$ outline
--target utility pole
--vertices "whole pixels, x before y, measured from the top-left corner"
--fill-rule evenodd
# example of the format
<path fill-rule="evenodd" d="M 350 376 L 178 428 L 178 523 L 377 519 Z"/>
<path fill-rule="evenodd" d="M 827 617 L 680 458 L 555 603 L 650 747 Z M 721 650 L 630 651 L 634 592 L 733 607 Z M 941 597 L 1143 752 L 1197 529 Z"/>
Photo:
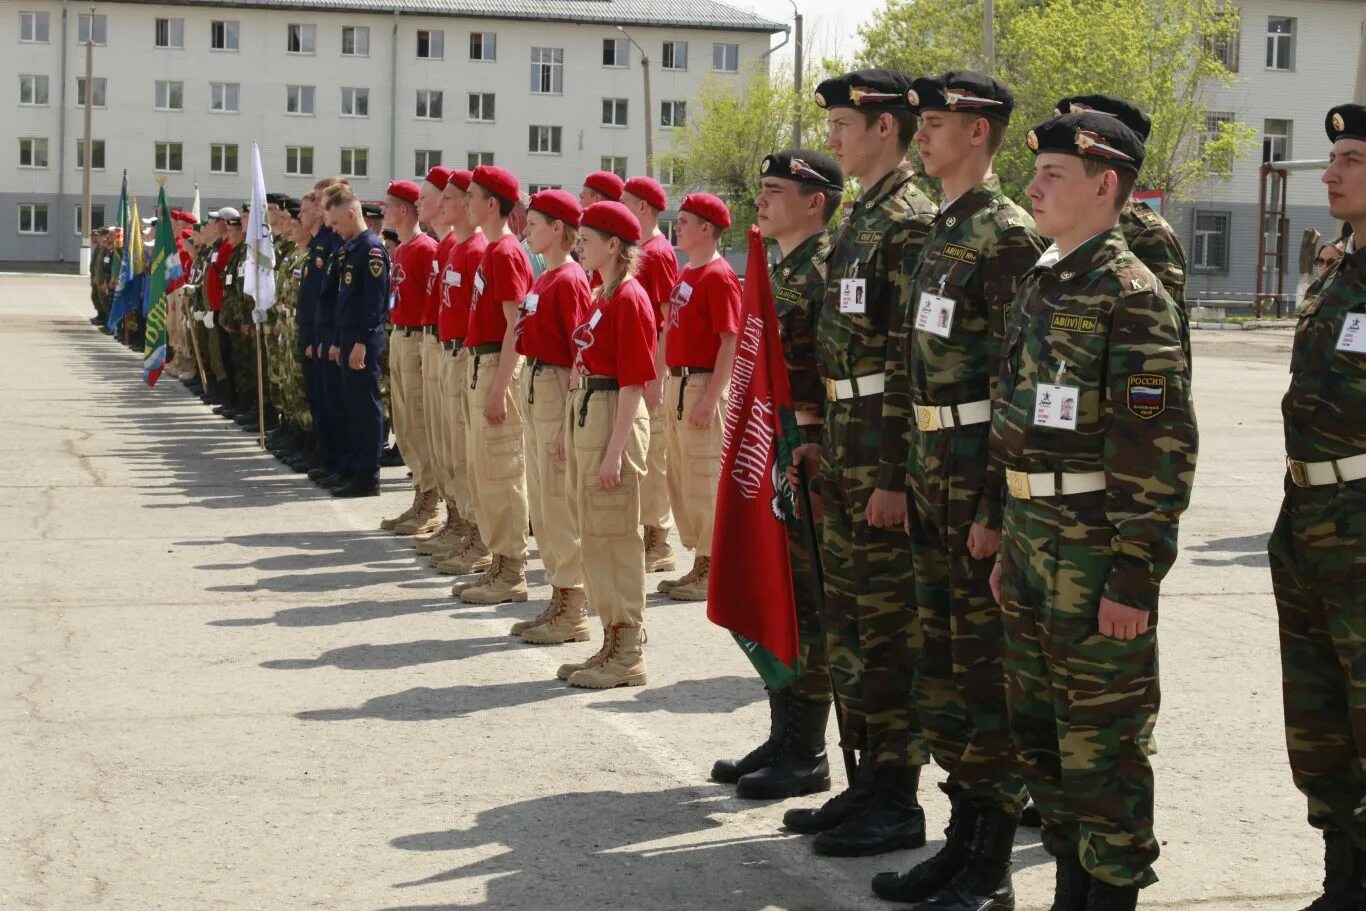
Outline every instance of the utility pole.
<path fill-rule="evenodd" d="M 92 214 L 91 175 L 93 154 L 92 131 L 94 86 L 93 81 L 93 37 L 95 17 L 95 7 L 91 5 L 91 16 L 86 45 L 84 124 L 82 175 L 82 200 L 80 232 L 81 236 L 81 247 L 79 257 L 79 275 L 86 276 L 90 275 Z"/>
<path fill-rule="evenodd" d="M 622 26 L 615 26 L 641 54 L 641 61 L 643 81 L 644 115 L 643 119 L 645 132 L 646 177 L 654 178 L 653 115 L 651 97 L 650 74 L 648 56 L 645 51 Z"/>
<path fill-rule="evenodd" d="M 794 47 L 794 87 L 798 104 L 794 112 L 792 131 L 792 140 L 793 148 L 802 148 L 801 109 L 800 103 L 802 96 L 803 72 L 803 17 L 793 1 L 795 42 Z"/>
<path fill-rule="evenodd" d="M 987 76 L 995 76 L 994 6 L 994 0 L 983 0 L 983 49 Z"/>

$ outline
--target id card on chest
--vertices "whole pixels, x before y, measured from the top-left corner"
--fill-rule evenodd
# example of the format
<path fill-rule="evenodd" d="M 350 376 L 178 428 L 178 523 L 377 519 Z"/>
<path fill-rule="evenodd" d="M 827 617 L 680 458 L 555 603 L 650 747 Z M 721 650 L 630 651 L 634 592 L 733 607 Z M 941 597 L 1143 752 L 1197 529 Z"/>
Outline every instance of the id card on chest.
<path fill-rule="evenodd" d="M 1346 314 L 1342 328 L 1340 332 L 1336 346 L 1337 351 L 1357 353 L 1366 353 L 1366 314 L 1356 312 Z"/>
<path fill-rule="evenodd" d="M 942 295 L 925 292 L 920 295 L 915 325 L 916 329 L 944 338 L 951 334 L 956 303 L 954 299 Z"/>
<path fill-rule="evenodd" d="M 1056 384 L 1040 384 L 1036 391 L 1034 415 L 1034 424 L 1038 426 L 1069 430 L 1076 430 L 1080 391 L 1079 387 Z"/>

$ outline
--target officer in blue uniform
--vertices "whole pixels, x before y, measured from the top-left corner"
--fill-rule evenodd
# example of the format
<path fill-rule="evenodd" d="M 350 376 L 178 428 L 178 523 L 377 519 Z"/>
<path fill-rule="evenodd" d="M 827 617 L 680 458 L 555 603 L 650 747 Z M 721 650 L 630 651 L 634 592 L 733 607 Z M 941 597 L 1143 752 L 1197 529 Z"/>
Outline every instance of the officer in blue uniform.
<path fill-rule="evenodd" d="M 321 374 L 319 383 L 327 421 L 331 427 L 334 449 L 332 473 L 316 482 L 321 486 L 330 489 L 343 485 L 356 474 L 349 430 L 350 416 L 344 389 L 344 360 L 337 337 L 336 307 L 342 276 L 341 261 L 345 240 L 337 229 L 335 213 L 327 210 L 328 202 L 333 191 L 353 192 L 347 184 L 337 184 L 322 193 L 321 201 L 324 208 L 325 222 L 333 232 L 333 249 L 327 260 L 314 316 L 321 354 Z"/>
<path fill-rule="evenodd" d="M 308 477 L 318 483 L 337 475 L 345 449 L 340 438 L 341 429 L 333 402 L 329 401 L 325 384 L 330 338 L 323 338 L 319 314 L 324 308 L 325 289 L 329 282 L 330 264 L 342 242 L 326 223 L 323 191 L 316 190 L 305 198 L 314 233 L 303 269 L 298 298 L 299 343 L 306 389 L 318 444 L 318 466 L 308 472 Z M 326 307 L 330 315 L 332 304 L 328 303 Z"/>

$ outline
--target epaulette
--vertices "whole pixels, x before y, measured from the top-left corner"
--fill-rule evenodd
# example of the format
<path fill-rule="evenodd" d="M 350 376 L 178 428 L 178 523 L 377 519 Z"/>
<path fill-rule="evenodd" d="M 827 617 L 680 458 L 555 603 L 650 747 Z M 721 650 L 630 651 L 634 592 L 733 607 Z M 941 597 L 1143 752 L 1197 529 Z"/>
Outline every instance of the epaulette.
<path fill-rule="evenodd" d="M 1014 205 L 1003 199 L 999 199 L 992 202 L 991 207 L 991 214 L 998 228 L 1003 231 L 1024 226 L 1024 222 L 1020 218 L 1020 210 Z"/>
<path fill-rule="evenodd" d="M 1110 268 L 1118 283 L 1120 297 L 1130 297 L 1153 292 L 1159 283 L 1145 264 L 1131 251 L 1126 251 L 1111 262 Z"/>

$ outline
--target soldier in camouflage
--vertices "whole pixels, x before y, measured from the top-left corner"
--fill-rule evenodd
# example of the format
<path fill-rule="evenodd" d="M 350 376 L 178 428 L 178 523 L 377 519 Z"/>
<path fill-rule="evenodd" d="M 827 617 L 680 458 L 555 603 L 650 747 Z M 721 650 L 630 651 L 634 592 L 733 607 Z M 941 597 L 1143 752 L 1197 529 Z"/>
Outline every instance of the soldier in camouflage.
<path fill-rule="evenodd" d="M 312 426 L 299 356 L 297 309 L 299 287 L 309 239 L 298 218 L 300 201 L 284 197 L 272 228 L 276 232 L 276 302 L 268 318 L 270 346 L 271 399 L 281 414 L 281 425 L 274 434 L 273 447 L 277 457 L 297 470 Z"/>
<path fill-rule="evenodd" d="M 91 301 L 96 314 L 90 319 L 92 325 L 101 326 L 107 319 L 107 303 L 105 289 L 106 272 L 108 261 L 105 255 L 107 251 L 106 230 L 102 227 L 91 230 L 90 237 L 91 248 L 90 267 Z"/>
<path fill-rule="evenodd" d="M 1286 741 L 1295 784 L 1308 799 L 1309 825 L 1321 830 L 1325 844 L 1324 894 L 1310 905 L 1311 911 L 1358 911 L 1366 906 L 1366 715 L 1361 694 L 1366 688 L 1366 588 L 1366 449 L 1366 250 L 1349 244 L 1346 254 L 1311 284 L 1300 310 L 1290 367 L 1291 382 L 1282 404 L 1288 465 L 1283 506 L 1268 547 L 1279 620 Z M 1366 106 L 1351 104 L 1332 108 L 1325 123 L 1332 146 L 1330 163 L 1323 176 L 1332 215 L 1352 225 L 1355 238 L 1366 232 Z"/>
<path fill-rule="evenodd" d="M 799 432 L 804 443 L 819 444 L 825 408 L 824 385 L 819 374 L 814 332 L 815 318 L 824 301 L 831 243 L 826 226 L 839 208 L 843 191 L 843 173 L 836 162 L 818 151 L 796 149 L 767 156 L 761 164 L 760 191 L 756 204 L 760 233 L 776 242 L 781 257 L 769 273 Z M 737 783 L 737 797 L 753 799 L 781 798 L 830 789 L 830 772 L 824 743 L 832 696 L 824 633 L 820 620 L 821 576 L 816 548 L 819 532 L 813 516 L 802 515 L 789 521 L 788 536 L 798 630 L 797 677 L 784 691 L 768 691 L 771 722 L 768 739 L 740 761 L 718 761 L 713 768 L 712 780 Z M 809 467 L 808 477 L 814 478 L 819 465 Z"/>
<path fill-rule="evenodd" d="M 865 70 L 821 82 L 816 93 L 817 104 L 826 109 L 830 145 L 845 172 L 859 181 L 862 191 L 833 242 L 825 300 L 816 319 L 816 343 L 827 400 L 821 447 L 821 496 L 824 506 L 821 563 L 825 571 L 825 600 L 822 616 L 833 683 L 846 715 L 841 746 L 861 752 L 859 770 L 849 788 L 816 810 L 790 810 L 783 819 L 791 830 L 818 834 L 813 846 L 819 854 L 868 855 L 924 844 L 924 816 L 917 799 L 919 769 L 929 760 L 908 683 L 913 677 L 920 635 L 913 597 L 909 548 L 904 531 L 904 491 L 887 489 L 878 461 L 887 330 L 910 285 L 910 269 L 935 214 L 935 206 L 912 182 L 913 172 L 905 157 L 916 124 L 907 99 L 912 80 L 892 70 Z M 816 446 L 800 446 L 796 458 L 808 457 Z"/>
<path fill-rule="evenodd" d="M 229 379 L 239 411 L 234 420 L 245 429 L 255 433 L 259 428 L 258 402 L 256 380 L 256 356 L 254 335 L 257 329 L 252 320 L 253 300 L 245 293 L 244 282 L 247 265 L 247 248 L 242 227 L 240 223 L 228 226 L 228 237 L 235 245 L 223 271 L 224 290 L 222 308 L 219 315 L 230 349 L 230 375 Z"/>
<path fill-rule="evenodd" d="M 1127 247 L 1117 221 L 1144 159 L 1143 141 L 1117 118 L 1092 111 L 1057 117 L 1029 132 L 1028 145 L 1038 156 L 1029 194 L 1039 231 L 1056 240 L 1024 278 L 1008 319 L 992 426 L 988 485 L 1006 488 L 1000 557 L 991 583 L 1004 608 L 1009 719 L 1027 785 L 1043 816 L 1043 845 L 1057 859 L 1056 911 L 1128 911 L 1135 907 L 1139 889 L 1156 881 L 1152 866 L 1159 853 L 1153 830 L 1153 775 L 1141 738 L 1159 707 L 1156 626 L 1160 583 L 1175 559 L 1178 518 L 1189 502 L 1198 442 L 1184 341 L 1185 317 L 1150 271 Z"/>
<path fill-rule="evenodd" d="M 1006 316 L 1018 283 L 1044 250 L 1030 216 L 1004 194 L 992 168 L 1013 111 L 1013 93 L 990 77 L 975 72 L 955 71 L 914 81 L 911 101 L 922 122 L 916 140 L 926 173 L 941 180 L 945 202 L 912 269 L 911 289 L 889 332 L 880 468 L 907 490 L 907 523 L 923 644 L 915 681 L 916 705 L 933 757 L 949 773 L 945 788 L 953 805 L 946 842 L 938 853 L 902 875 L 882 873 L 873 880 L 874 893 L 889 900 L 925 903 L 919 907 L 968 911 L 1014 905 L 1009 860 L 1025 792 L 1010 737 L 1006 704 L 1002 616 L 988 584 L 1000 541 L 1001 501 L 986 494 L 989 422 Z"/>

